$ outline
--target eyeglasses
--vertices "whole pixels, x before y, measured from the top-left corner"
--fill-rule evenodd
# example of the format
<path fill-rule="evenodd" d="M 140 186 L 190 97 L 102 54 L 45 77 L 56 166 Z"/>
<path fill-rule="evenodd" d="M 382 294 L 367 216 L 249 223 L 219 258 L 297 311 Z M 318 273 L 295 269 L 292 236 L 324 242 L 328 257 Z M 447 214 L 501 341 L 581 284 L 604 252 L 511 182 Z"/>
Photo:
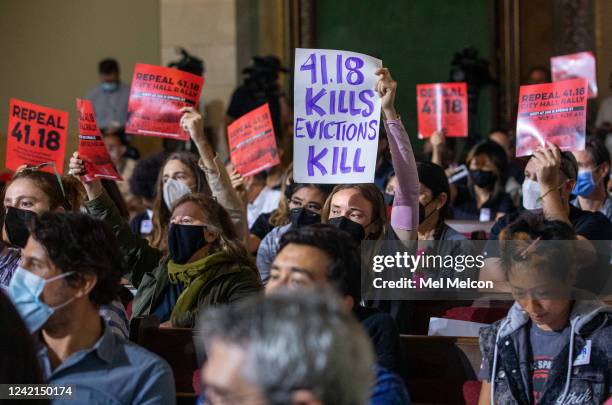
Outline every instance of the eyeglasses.
<path fill-rule="evenodd" d="M 304 202 L 293 199 L 289 199 L 288 202 L 292 209 L 293 208 L 303 208 L 316 213 L 321 213 L 319 212 L 323 209 L 322 208 L 320 204 L 311 202 L 304 204 Z"/>

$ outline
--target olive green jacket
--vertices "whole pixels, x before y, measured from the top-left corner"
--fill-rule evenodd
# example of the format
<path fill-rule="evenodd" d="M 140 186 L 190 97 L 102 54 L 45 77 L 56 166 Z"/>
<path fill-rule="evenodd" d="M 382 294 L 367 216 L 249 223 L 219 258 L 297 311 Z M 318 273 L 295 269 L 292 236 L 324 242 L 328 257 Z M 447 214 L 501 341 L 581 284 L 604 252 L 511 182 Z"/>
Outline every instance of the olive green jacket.
<path fill-rule="evenodd" d="M 210 255 L 203 260 L 199 260 L 189 269 L 190 277 L 181 281 L 185 288 L 177 303 L 183 303 L 181 311 L 172 311 L 172 324 L 177 327 L 195 327 L 199 308 L 234 302 L 251 295 L 259 293 L 263 288 L 255 266 L 240 263 L 222 251 Z M 119 242 L 122 255 L 126 265 L 128 279 L 138 290 L 132 306 L 132 317 L 152 314 L 162 301 L 170 283 L 168 272 L 168 259 L 163 257 L 160 251 L 149 246 L 148 242 L 132 232 L 128 225 L 123 219 L 109 196 L 105 193 L 85 204 L 91 215 L 105 221 L 113 230 Z M 197 291 L 190 287 L 194 281 Z M 190 305 L 185 305 L 186 300 Z"/>

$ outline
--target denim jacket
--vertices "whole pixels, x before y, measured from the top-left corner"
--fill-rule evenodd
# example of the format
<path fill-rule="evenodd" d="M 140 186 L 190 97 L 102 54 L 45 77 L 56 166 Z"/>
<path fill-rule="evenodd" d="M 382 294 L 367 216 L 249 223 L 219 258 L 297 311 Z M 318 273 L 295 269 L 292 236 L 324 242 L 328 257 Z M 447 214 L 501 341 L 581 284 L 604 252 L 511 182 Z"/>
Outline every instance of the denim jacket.
<path fill-rule="evenodd" d="M 601 404 L 610 396 L 612 372 L 612 308 L 594 300 L 577 300 L 574 304 L 570 318 L 571 333 L 569 342 L 554 359 L 543 396 L 538 404 Z M 516 302 L 510 310 L 506 318 L 480 330 L 480 345 L 483 357 L 488 362 L 493 378 L 489 378 L 492 394 L 497 404 L 531 404 L 530 388 L 531 384 L 529 350 L 528 316 Z"/>

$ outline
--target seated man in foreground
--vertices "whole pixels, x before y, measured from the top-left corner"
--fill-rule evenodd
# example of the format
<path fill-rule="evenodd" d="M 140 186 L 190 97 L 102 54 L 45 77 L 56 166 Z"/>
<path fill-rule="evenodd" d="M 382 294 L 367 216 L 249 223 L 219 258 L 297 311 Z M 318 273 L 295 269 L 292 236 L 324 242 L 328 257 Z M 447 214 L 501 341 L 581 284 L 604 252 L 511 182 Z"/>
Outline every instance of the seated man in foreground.
<path fill-rule="evenodd" d="M 81 213 L 43 214 L 34 220 L 27 244 L 22 251 L 21 265 L 16 271 L 9 286 L 9 292 L 18 311 L 31 331 L 38 331 L 39 350 L 38 355 L 45 379 L 52 384 L 73 387 L 72 396 L 58 399 L 57 403 L 86 403 L 175 404 L 175 386 L 171 369 L 165 361 L 144 349 L 112 333 L 98 313 L 99 306 L 111 301 L 118 287 L 122 268 L 118 244 L 110 228 L 103 222 Z"/>
<path fill-rule="evenodd" d="M 323 294 L 296 292 L 282 292 L 271 296 L 247 299 L 235 305 L 215 308 L 204 313 L 200 326 L 208 358 L 202 373 L 202 384 L 206 403 L 331 405 L 358 405 L 366 403 L 373 381 L 373 354 L 369 339 L 359 324 L 336 296 L 328 292 Z"/>

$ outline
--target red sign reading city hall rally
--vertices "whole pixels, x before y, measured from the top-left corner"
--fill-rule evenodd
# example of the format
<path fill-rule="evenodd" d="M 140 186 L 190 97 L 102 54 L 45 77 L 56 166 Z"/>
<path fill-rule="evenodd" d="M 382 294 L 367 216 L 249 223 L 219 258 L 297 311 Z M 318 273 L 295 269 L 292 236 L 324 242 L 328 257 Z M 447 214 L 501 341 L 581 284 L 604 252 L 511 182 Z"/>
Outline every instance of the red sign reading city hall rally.
<path fill-rule="evenodd" d="M 244 176 L 254 175 L 266 169 L 274 166 L 280 163 L 270 112 L 268 104 L 264 104 L 241 117 L 228 126 L 228 143 L 230 151 L 231 162 L 237 171 Z"/>
<path fill-rule="evenodd" d="M 101 178 L 122 181 L 122 177 L 119 175 L 112 162 L 95 119 L 94 110 L 91 101 L 87 100 L 77 99 L 76 103 L 78 115 L 79 139 L 78 150 L 79 156 L 85 165 L 86 175 L 82 176 L 85 182 L 89 182 L 95 179 Z"/>
<path fill-rule="evenodd" d="M 25 164 L 29 166 L 35 166 L 53 161 L 59 173 L 63 172 L 68 119 L 67 112 L 37 105 L 11 98 L 8 126 L 8 134 L 6 162 L 6 167 L 13 171 Z M 48 167 L 43 170 L 53 172 L 52 167 Z"/>
<path fill-rule="evenodd" d="M 179 126 L 180 115 L 179 109 L 186 106 L 197 107 L 204 81 L 202 77 L 185 72 L 176 69 L 144 64 L 137 64 L 135 68 L 131 86 L 128 108 L 128 120 L 126 124 L 126 132 L 134 134 L 172 138 L 186 141 L 190 136 Z"/>
<path fill-rule="evenodd" d="M 517 123 L 516 157 L 531 155 L 540 146 L 544 146 L 547 141 L 555 144 L 563 151 L 585 150 L 586 128 L 587 79 L 576 79 L 544 84 L 524 86 L 520 86 L 519 105 Z"/>
<path fill-rule="evenodd" d="M 428 138 L 436 131 L 442 132 L 449 137 L 468 137 L 467 92 L 467 87 L 466 83 L 437 83 L 433 84 L 417 84 L 418 131 L 420 139 Z"/>

